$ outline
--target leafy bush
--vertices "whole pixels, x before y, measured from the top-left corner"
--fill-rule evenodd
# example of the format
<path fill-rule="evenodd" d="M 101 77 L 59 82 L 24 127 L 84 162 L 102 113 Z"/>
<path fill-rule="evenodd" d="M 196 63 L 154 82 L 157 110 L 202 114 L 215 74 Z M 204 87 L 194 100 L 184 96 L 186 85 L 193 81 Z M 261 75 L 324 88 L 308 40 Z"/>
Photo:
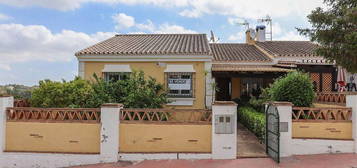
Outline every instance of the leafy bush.
<path fill-rule="evenodd" d="M 73 80 L 68 82 L 66 81 L 59 82 L 48 80 L 44 80 L 39 82 L 39 88 L 34 89 L 31 96 L 30 100 L 32 107 L 42 107 L 46 108 L 55 107 L 59 108 L 68 107 L 87 107 L 87 102 L 93 94 L 93 89 L 88 81 L 83 80 L 77 77 Z"/>
<path fill-rule="evenodd" d="M 146 79 L 144 74 L 141 70 L 140 72 L 132 72 L 130 76 L 127 80 L 111 81 L 108 82 L 94 75 L 95 82 L 91 82 L 78 78 L 68 82 L 64 81 L 60 82 L 56 82 L 48 80 L 40 81 L 40 86 L 32 92 L 31 103 L 34 107 L 74 107 L 95 108 L 100 106 L 105 103 L 123 103 L 126 108 L 160 108 L 164 104 L 168 103 L 166 92 L 163 89 L 163 85 L 156 82 L 154 78 L 149 77 Z"/>
<path fill-rule="evenodd" d="M 265 114 L 257 111 L 254 109 L 250 107 L 239 107 L 238 110 L 238 118 L 239 122 L 243 124 L 246 128 L 255 134 L 261 142 L 264 142 L 265 136 L 265 124 L 266 126 Z"/>
<path fill-rule="evenodd" d="M 307 107 L 311 106 L 315 95 L 314 93 L 312 81 L 306 73 L 294 71 L 289 73 L 283 77 L 280 78 L 274 81 L 274 82 L 267 91 L 268 99 L 275 101 L 287 101 L 291 102 L 296 106 L 300 106 Z"/>

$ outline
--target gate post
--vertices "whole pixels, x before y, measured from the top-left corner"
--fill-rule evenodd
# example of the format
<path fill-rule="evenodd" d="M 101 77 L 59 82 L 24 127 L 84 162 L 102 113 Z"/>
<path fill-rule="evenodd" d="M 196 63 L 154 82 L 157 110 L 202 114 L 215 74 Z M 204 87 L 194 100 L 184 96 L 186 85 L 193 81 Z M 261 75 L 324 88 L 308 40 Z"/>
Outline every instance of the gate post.
<path fill-rule="evenodd" d="M 103 162 L 117 162 L 118 160 L 119 146 L 119 137 L 120 111 L 123 107 L 123 105 L 121 104 L 103 104 L 101 107 L 101 112 L 100 116 L 101 116 L 100 147 L 100 161 Z"/>
<path fill-rule="evenodd" d="M 215 101 L 212 106 L 212 159 L 236 159 L 237 155 L 237 104 L 232 101 Z"/>
<path fill-rule="evenodd" d="M 346 95 L 346 107 L 351 107 L 352 109 L 352 137 L 354 140 L 354 153 L 357 153 L 357 94 L 353 94 L 355 95 Z"/>
<path fill-rule="evenodd" d="M 272 105 L 276 107 L 278 111 L 279 115 L 279 119 L 280 121 L 279 125 L 280 131 L 279 129 L 280 135 L 280 142 L 279 146 L 280 150 L 280 157 L 287 157 L 292 155 L 291 147 L 292 143 L 292 108 L 293 104 L 290 102 L 273 102 Z"/>
<path fill-rule="evenodd" d="M 2 97 L 0 95 L 0 155 L 2 154 L 5 149 L 6 131 L 6 108 L 9 107 L 13 107 L 14 105 L 14 98 L 10 96 L 6 96 Z"/>

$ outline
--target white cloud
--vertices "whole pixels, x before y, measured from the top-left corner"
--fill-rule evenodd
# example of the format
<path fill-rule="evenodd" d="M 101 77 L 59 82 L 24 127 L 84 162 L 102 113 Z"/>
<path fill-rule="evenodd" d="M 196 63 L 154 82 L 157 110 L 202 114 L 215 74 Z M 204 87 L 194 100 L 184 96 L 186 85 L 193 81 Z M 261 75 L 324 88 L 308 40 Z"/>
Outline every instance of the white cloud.
<path fill-rule="evenodd" d="M 7 15 L 3 14 L 0 13 L 0 21 L 3 20 L 7 20 L 11 19 L 11 17 Z"/>
<path fill-rule="evenodd" d="M 10 71 L 11 69 L 10 65 L 6 64 L 0 64 L 0 71 L 1 69 L 6 71 Z"/>
<path fill-rule="evenodd" d="M 282 33 L 282 35 L 277 37 L 277 38 L 273 36 L 273 40 L 281 40 L 286 41 L 284 40 L 295 41 L 306 41 L 310 40 L 306 37 L 301 35 L 299 35 L 297 31 L 288 31 L 290 32 L 286 32 Z"/>
<path fill-rule="evenodd" d="M 283 30 L 280 24 L 278 23 L 274 23 L 272 24 L 273 26 L 272 25 L 273 31 L 273 36 L 276 35 L 278 36 L 282 34 L 283 32 Z"/>
<path fill-rule="evenodd" d="M 197 33 L 196 31 L 184 28 L 184 27 L 179 25 L 166 23 L 156 25 L 150 20 L 148 20 L 144 23 L 137 23 L 135 22 L 135 18 L 131 16 L 129 16 L 123 13 L 121 13 L 116 15 L 113 18 L 118 24 L 115 28 L 125 29 L 126 27 L 126 29 L 134 27 L 139 30 L 137 33 L 160 33 L 164 34 L 171 33 Z M 119 24 L 119 23 L 124 23 L 124 22 L 128 24 L 124 24 L 120 25 Z M 128 33 L 131 34 L 135 34 L 132 31 Z M 118 20 L 122 20 L 123 21 L 118 21 Z"/>
<path fill-rule="evenodd" d="M 151 5 L 164 8 L 172 8 L 177 7 L 183 10 L 178 14 L 188 17 L 199 17 L 208 14 L 215 14 L 239 17 L 253 19 L 259 18 L 268 14 L 272 16 L 273 18 L 290 16 L 294 15 L 305 16 L 313 9 L 322 5 L 322 0 L 269 0 L 271 1 L 263 0 L 192 0 L 50 0 L 52 1 L 46 0 L 2 0 L 0 3 L 20 7 L 27 7 L 36 6 L 60 10 L 64 11 L 77 9 L 84 3 L 93 2 L 98 3 L 102 3 L 111 5 L 115 4 L 138 5 Z"/>
<path fill-rule="evenodd" d="M 182 11 L 179 13 L 179 15 L 192 18 L 197 18 L 201 16 L 203 14 L 196 10 L 190 10 L 186 9 Z"/>
<path fill-rule="evenodd" d="M 135 25 L 135 21 L 134 17 L 126 15 L 125 13 L 119 13 L 112 16 L 113 21 L 117 24 L 116 25 L 115 27 L 118 31 L 119 30 L 123 28 L 129 28 Z"/>
<path fill-rule="evenodd" d="M 273 0 L 269 1 L 263 0 L 223 0 L 194 0 L 188 2 L 188 6 L 191 10 L 184 9 L 185 13 L 190 13 L 190 11 L 198 13 L 202 15 L 207 14 L 216 14 L 223 15 L 240 17 L 244 18 L 255 19 L 259 18 L 268 14 L 272 16 L 273 18 L 278 17 L 283 17 L 291 15 L 300 15 L 304 16 L 316 7 L 322 5 L 322 0 L 317 0 L 313 1 L 309 0 Z"/>
<path fill-rule="evenodd" d="M 177 25 L 173 25 L 166 23 L 162 24 L 161 24 L 158 29 L 153 32 L 156 33 L 165 33 L 163 34 L 170 33 L 197 33 L 196 31 L 188 29 L 185 29 L 184 27 Z"/>
<path fill-rule="evenodd" d="M 246 22 L 245 21 L 245 20 L 241 18 L 237 18 L 229 17 L 227 20 L 230 25 L 236 25 L 242 23 Z"/>
<path fill-rule="evenodd" d="M 152 32 L 156 31 L 155 30 L 155 26 L 154 24 L 151 20 L 147 20 L 147 23 L 145 23 L 137 24 L 136 27 L 141 30 Z"/>
<path fill-rule="evenodd" d="M 69 10 L 73 10 L 79 8 L 83 2 L 88 2 L 93 0 L 30 0 L 2 0 L 0 3 L 13 6 L 20 7 L 40 7 L 54 9 L 64 11 Z"/>
<path fill-rule="evenodd" d="M 241 31 L 235 34 L 230 35 L 228 38 L 229 41 L 233 41 L 238 42 L 236 41 L 241 41 L 245 40 L 245 32 L 243 31 Z"/>
<path fill-rule="evenodd" d="M 135 5 L 139 4 L 152 5 L 165 8 L 170 7 L 178 7 L 187 6 L 187 0 L 1 0 L 0 3 L 3 4 L 19 7 L 40 7 L 54 9 L 62 11 L 74 10 L 81 7 L 82 4 L 91 2 L 109 4 L 109 5 L 118 4 Z"/>
<path fill-rule="evenodd" d="M 114 33 L 98 32 L 94 34 L 89 34 L 68 30 L 64 30 L 59 33 L 52 33 L 47 27 L 40 25 L 31 25 L 25 26 L 21 24 L 0 24 L 0 37 L 3 37 L 0 41 L 0 65 L 2 65 L 2 69 L 10 69 L 9 64 L 12 63 L 30 61 L 69 61 L 75 58 L 74 53 L 79 50 L 89 46 L 114 35 Z"/>

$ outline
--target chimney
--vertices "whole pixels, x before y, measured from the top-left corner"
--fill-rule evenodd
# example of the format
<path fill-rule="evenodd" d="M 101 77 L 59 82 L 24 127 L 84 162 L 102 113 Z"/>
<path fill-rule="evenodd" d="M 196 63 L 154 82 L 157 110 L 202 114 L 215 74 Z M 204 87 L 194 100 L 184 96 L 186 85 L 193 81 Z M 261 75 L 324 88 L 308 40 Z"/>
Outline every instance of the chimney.
<path fill-rule="evenodd" d="M 247 44 L 251 44 L 251 45 L 255 43 L 255 40 L 254 40 L 256 32 L 255 34 L 255 30 L 250 28 L 250 30 L 249 28 L 246 32 L 246 42 Z"/>
<path fill-rule="evenodd" d="M 256 31 L 257 33 L 256 40 L 260 42 L 265 42 L 266 40 L 266 34 L 265 30 L 266 32 L 266 27 L 263 25 L 259 25 L 257 26 L 256 27 Z"/>

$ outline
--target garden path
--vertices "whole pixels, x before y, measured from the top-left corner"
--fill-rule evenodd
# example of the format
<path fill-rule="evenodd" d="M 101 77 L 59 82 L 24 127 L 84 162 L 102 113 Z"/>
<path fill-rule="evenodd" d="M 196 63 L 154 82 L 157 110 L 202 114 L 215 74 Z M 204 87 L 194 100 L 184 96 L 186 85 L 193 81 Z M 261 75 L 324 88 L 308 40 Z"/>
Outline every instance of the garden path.
<path fill-rule="evenodd" d="M 259 142 L 258 138 L 251 132 L 240 123 L 238 121 L 237 128 L 237 158 L 252 158 L 267 157 L 265 149 L 265 146 Z"/>

